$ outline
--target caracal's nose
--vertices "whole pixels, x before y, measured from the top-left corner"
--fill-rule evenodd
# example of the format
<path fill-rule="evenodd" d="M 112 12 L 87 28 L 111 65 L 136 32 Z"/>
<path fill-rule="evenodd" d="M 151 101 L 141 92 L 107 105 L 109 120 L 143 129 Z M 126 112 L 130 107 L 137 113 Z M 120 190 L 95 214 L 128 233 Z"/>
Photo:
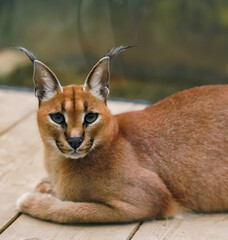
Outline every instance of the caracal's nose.
<path fill-rule="evenodd" d="M 68 137 L 67 140 L 68 144 L 75 150 L 82 144 L 83 140 L 83 138 L 81 137 Z"/>

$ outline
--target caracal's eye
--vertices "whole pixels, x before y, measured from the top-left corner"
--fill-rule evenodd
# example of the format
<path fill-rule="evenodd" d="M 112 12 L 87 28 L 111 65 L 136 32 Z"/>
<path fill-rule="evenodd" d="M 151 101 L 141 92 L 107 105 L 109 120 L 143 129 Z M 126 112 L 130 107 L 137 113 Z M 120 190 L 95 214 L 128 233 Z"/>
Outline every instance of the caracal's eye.
<path fill-rule="evenodd" d="M 53 113 L 51 114 L 50 115 L 51 118 L 55 123 L 60 124 L 61 124 L 61 125 L 65 123 L 65 119 L 63 114 L 59 113 Z"/>
<path fill-rule="evenodd" d="M 85 119 L 85 123 L 89 124 L 94 122 L 97 118 L 98 117 L 98 113 L 91 113 L 93 112 L 86 114 Z"/>

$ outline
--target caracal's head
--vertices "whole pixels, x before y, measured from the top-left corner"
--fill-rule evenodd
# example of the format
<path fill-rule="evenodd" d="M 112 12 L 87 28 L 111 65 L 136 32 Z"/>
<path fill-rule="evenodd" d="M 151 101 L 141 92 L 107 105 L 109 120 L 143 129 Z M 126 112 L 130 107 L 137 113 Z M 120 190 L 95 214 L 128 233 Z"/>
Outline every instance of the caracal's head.
<path fill-rule="evenodd" d="M 66 157 L 76 159 L 85 157 L 89 153 L 98 148 L 105 145 L 111 138 L 113 125 L 112 118 L 109 110 L 106 105 L 106 101 L 109 94 L 109 80 L 110 76 L 109 69 L 109 61 L 116 53 L 129 47 L 121 47 L 113 49 L 97 62 L 90 72 L 83 85 L 71 85 L 62 87 L 59 81 L 53 72 L 44 64 L 37 59 L 32 53 L 22 47 L 18 48 L 25 53 L 34 64 L 34 76 L 35 94 L 39 101 L 39 107 L 37 115 L 39 128 L 41 137 L 48 150 L 53 151 Z"/>

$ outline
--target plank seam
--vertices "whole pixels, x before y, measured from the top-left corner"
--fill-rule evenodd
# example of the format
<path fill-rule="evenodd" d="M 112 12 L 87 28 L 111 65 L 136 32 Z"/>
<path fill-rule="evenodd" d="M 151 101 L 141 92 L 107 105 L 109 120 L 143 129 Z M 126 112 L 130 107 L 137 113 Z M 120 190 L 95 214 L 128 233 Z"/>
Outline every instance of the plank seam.
<path fill-rule="evenodd" d="M 0 229 L 0 234 L 1 234 L 13 223 L 20 217 L 22 213 L 18 212 L 1 228 Z"/>
<path fill-rule="evenodd" d="M 0 132 L 0 137 L 11 130 L 13 128 L 16 126 L 31 115 L 35 112 L 37 111 L 35 109 L 29 112 L 25 115 L 13 123 L 5 129 L 4 130 Z"/>
<path fill-rule="evenodd" d="M 136 226 L 132 231 L 126 240 L 132 240 L 135 235 L 140 228 L 143 223 L 144 222 L 139 222 Z"/>

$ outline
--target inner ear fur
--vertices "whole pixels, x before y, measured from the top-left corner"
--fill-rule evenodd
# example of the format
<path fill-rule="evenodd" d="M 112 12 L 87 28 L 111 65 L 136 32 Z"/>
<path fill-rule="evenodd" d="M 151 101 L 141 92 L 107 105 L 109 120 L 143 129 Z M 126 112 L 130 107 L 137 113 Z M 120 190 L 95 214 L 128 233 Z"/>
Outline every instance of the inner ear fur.
<path fill-rule="evenodd" d="M 35 60 L 34 63 L 34 74 L 33 78 L 35 89 L 35 94 L 40 101 L 46 101 L 55 96 L 57 92 L 58 91 L 62 91 L 62 86 L 61 86 L 59 81 L 55 75 L 46 65 L 41 62 L 37 60 Z"/>
<path fill-rule="evenodd" d="M 101 59 L 100 59 L 92 69 L 88 75 L 84 85 L 84 89 L 88 90 L 91 94 L 100 99 L 104 99 L 106 100 L 109 94 L 109 80 L 110 76 L 109 67 L 109 57 L 105 57 Z"/>

